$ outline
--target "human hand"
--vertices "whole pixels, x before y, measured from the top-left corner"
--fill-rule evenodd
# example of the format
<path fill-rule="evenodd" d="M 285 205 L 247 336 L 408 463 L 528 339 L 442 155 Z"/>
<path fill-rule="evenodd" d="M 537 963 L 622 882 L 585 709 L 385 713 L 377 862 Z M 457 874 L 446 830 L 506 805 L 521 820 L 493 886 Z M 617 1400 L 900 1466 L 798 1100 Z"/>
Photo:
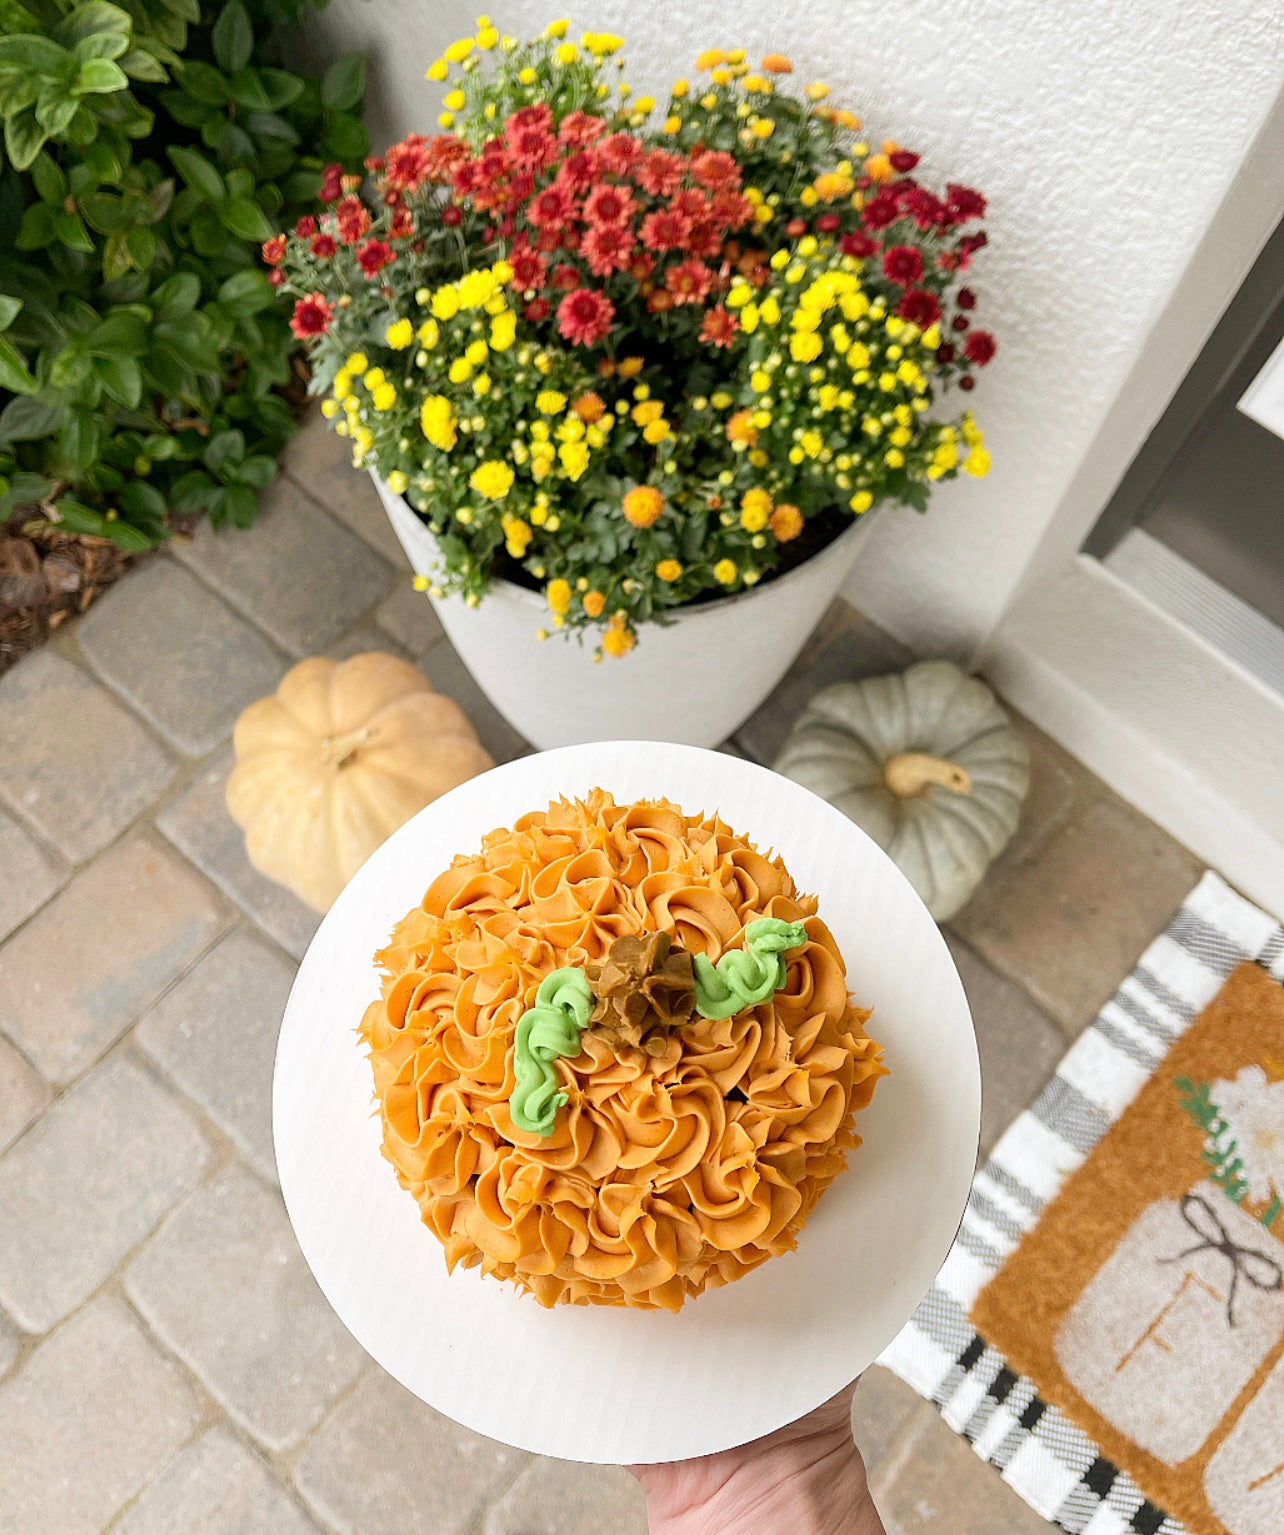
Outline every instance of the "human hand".
<path fill-rule="evenodd" d="M 854 1382 L 805 1417 L 747 1445 L 697 1459 L 630 1467 L 646 1494 L 651 1535 L 886 1535 L 869 1493 L 864 1465 L 852 1439 L 850 1421 Z"/>

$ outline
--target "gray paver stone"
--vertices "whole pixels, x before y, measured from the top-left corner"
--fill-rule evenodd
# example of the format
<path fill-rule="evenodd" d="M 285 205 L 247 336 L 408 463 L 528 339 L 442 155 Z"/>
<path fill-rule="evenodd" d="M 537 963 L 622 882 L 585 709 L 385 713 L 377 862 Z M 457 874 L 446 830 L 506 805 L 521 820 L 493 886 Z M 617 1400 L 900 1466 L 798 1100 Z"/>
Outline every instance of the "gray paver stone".
<path fill-rule="evenodd" d="M 397 570 L 408 570 L 408 563 L 367 472 L 352 468 L 350 442 L 337 436 L 318 412 L 314 412 L 287 446 L 281 462 L 286 473 L 321 506 L 370 544 Z"/>
<path fill-rule="evenodd" d="M 201 755 L 229 736 L 237 715 L 248 703 L 274 689 L 287 665 L 278 650 L 175 561 L 163 556 L 134 572 L 97 603 L 77 628 L 81 648 L 96 670 L 171 742 L 188 755 Z"/>
<path fill-rule="evenodd" d="M 170 803 L 156 819 L 161 830 L 197 866 L 291 955 L 300 960 L 321 919 L 287 890 L 258 873 L 247 858 L 243 833 L 232 819 L 225 803 L 226 784 L 234 762 L 230 749 L 218 755 L 200 769 L 180 796 Z"/>
<path fill-rule="evenodd" d="M 645 1499 L 636 1479 L 621 1467 L 581 1464 L 540 1457 L 527 1467 L 486 1517 L 483 1535 L 616 1535 L 647 1535 L 648 1526 Z"/>
<path fill-rule="evenodd" d="M 861 1377 L 853 1401 L 852 1422 L 853 1436 L 865 1462 L 870 1476 L 891 1450 L 909 1421 L 925 1405 L 916 1393 L 889 1370 L 876 1364 L 869 1367 Z"/>
<path fill-rule="evenodd" d="M 342 637 L 335 643 L 327 647 L 325 653 L 330 659 L 345 660 L 359 654 L 377 652 L 392 655 L 399 659 L 410 660 L 410 654 L 387 633 L 372 623 L 364 623 Z"/>
<path fill-rule="evenodd" d="M 13 1047 L 0 1037 L 0 1152 L 10 1145 L 45 1108 L 52 1097 L 49 1087 Z"/>
<path fill-rule="evenodd" d="M 130 1297 L 164 1342 L 193 1370 L 234 1419 L 269 1450 L 282 1451 L 297 1443 L 319 1420 L 329 1404 L 359 1372 L 365 1355 L 335 1316 L 316 1285 L 297 1246 L 280 1198 L 237 1164 L 230 1164 L 201 1187 L 172 1215 L 126 1271 L 126 1287 Z"/>
<path fill-rule="evenodd" d="M 445 633 L 427 592 L 416 591 L 409 575 L 404 575 L 376 612 L 376 622 L 409 654 L 422 657 Z"/>
<path fill-rule="evenodd" d="M 182 1451 L 149 1487 L 116 1526 L 115 1535 L 218 1535 L 318 1535 L 317 1527 L 262 1462 L 225 1427 L 219 1425 Z"/>
<path fill-rule="evenodd" d="M 224 1130 L 265 1177 L 276 1180 L 272 1133 L 271 1094 L 277 1035 L 294 975 L 294 966 L 257 937 L 237 929 L 223 938 L 143 1019 L 136 1037 L 168 1074 Z"/>
<path fill-rule="evenodd" d="M 174 776 L 175 764 L 133 715 L 86 672 L 47 647 L 27 657 L 0 681 L 0 794 L 68 858 L 78 863 L 98 851 L 161 795 Z"/>
<path fill-rule="evenodd" d="M 227 914 L 205 882 L 150 835 L 140 834 L 102 854 L 9 941 L 0 954 L 0 1025 L 50 1082 L 68 1082 L 105 1050 L 226 925 Z"/>
<path fill-rule="evenodd" d="M 262 495 L 260 515 L 250 537 L 242 530 L 201 523 L 190 541 L 175 546 L 174 553 L 291 654 L 302 657 L 319 651 L 335 641 L 390 590 L 394 572 L 368 545 L 328 515 L 290 479 L 279 475 Z"/>
<path fill-rule="evenodd" d="M 0 1387 L 0 1443 L 4 1448 L 4 1471 L 0 1478 L 0 1530 L 7 1535 L 93 1535 L 150 1480 L 194 1430 L 202 1414 L 198 1398 L 177 1367 L 160 1355 L 121 1299 L 102 1294 L 33 1351 L 21 1370 Z"/>
<path fill-rule="evenodd" d="M 0 924 L 0 942 L 6 937 L 59 888 L 66 877 L 66 870 L 45 852 L 27 832 L 5 812 L 0 811 Z"/>
<path fill-rule="evenodd" d="M 210 1157 L 210 1147 L 188 1112 L 175 1097 L 123 1054 L 104 1062 L 59 1101 L 0 1162 L 0 1300 L 24 1329 L 44 1332 L 83 1301 L 198 1179 Z"/>
<path fill-rule="evenodd" d="M 451 1422 L 424 1404 L 375 1367 L 335 1409 L 307 1445 L 295 1467 L 295 1480 L 307 1502 L 342 1535 L 463 1535 L 474 1528 L 484 1508 L 529 1458 Z"/>
<path fill-rule="evenodd" d="M 459 704 L 471 722 L 481 742 L 498 764 L 522 755 L 528 748 L 528 743 L 489 700 L 450 643 L 442 639 L 418 663 L 420 669 L 439 692 L 446 694 Z"/>

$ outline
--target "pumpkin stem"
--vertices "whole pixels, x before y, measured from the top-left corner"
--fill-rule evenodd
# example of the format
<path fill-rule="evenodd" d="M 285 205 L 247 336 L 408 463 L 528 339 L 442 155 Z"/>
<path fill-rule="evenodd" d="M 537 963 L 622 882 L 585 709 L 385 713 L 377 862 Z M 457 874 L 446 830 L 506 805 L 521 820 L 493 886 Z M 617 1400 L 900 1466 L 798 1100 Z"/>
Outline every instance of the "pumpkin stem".
<path fill-rule="evenodd" d="M 359 750 L 371 742 L 379 734 L 374 726 L 364 726 L 356 729 L 323 738 L 321 745 L 322 758 L 325 764 L 339 770 L 346 767 Z"/>
<path fill-rule="evenodd" d="M 889 759 L 884 766 L 883 775 L 886 786 L 900 798 L 920 796 L 933 784 L 939 784 L 956 793 L 967 794 L 971 792 L 971 778 L 966 769 L 957 763 L 922 752 L 903 752 Z"/>

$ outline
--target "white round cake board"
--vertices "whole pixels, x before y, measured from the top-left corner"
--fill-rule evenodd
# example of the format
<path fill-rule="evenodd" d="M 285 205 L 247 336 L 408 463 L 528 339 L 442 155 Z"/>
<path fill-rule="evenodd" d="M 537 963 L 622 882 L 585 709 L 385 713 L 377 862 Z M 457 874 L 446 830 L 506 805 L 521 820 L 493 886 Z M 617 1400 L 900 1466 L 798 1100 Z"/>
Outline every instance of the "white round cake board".
<path fill-rule="evenodd" d="M 416 1396 L 470 1429 L 527 1451 L 587 1462 L 653 1462 L 704 1455 L 753 1440 L 809 1411 L 864 1371 L 903 1326 L 932 1283 L 959 1227 L 973 1174 L 979 1131 L 980 1071 L 970 1014 L 958 974 L 934 921 L 897 867 L 859 828 L 811 792 L 752 763 L 722 753 L 652 742 L 610 742 L 557 749 L 509 763 L 466 783 L 428 806 L 373 854 L 338 898 L 307 950 L 289 1000 L 278 1044 L 273 1099 L 276 1156 L 285 1202 L 304 1256 L 334 1311 L 373 1358 Z M 485 832 L 600 785 L 621 801 L 666 797 L 691 814 L 717 811 L 739 833 L 781 855 L 801 891 L 812 892 L 847 961 L 849 991 L 873 1012 L 868 1027 L 891 1070 L 856 1123 L 864 1140 L 806 1222 L 796 1251 L 770 1260 L 740 1281 L 689 1300 L 679 1314 L 566 1304 L 548 1311 L 509 1284 L 460 1269 L 448 1276 L 442 1250 L 383 1156 L 370 1067 L 355 1032 L 365 1008 L 379 993 L 372 956 L 456 853 L 476 851 Z"/>

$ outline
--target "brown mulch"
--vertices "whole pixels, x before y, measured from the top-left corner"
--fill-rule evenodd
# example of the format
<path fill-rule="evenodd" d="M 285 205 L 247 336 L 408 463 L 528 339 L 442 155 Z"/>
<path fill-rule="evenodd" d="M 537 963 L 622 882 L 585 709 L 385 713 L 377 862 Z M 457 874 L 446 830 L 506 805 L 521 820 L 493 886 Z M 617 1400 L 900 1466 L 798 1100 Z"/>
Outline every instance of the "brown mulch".
<path fill-rule="evenodd" d="M 57 532 L 44 523 L 25 523 L 19 518 L 0 526 L 0 675 L 43 642 L 70 617 L 85 611 L 95 598 L 147 555 L 126 553 L 108 540 Z"/>

